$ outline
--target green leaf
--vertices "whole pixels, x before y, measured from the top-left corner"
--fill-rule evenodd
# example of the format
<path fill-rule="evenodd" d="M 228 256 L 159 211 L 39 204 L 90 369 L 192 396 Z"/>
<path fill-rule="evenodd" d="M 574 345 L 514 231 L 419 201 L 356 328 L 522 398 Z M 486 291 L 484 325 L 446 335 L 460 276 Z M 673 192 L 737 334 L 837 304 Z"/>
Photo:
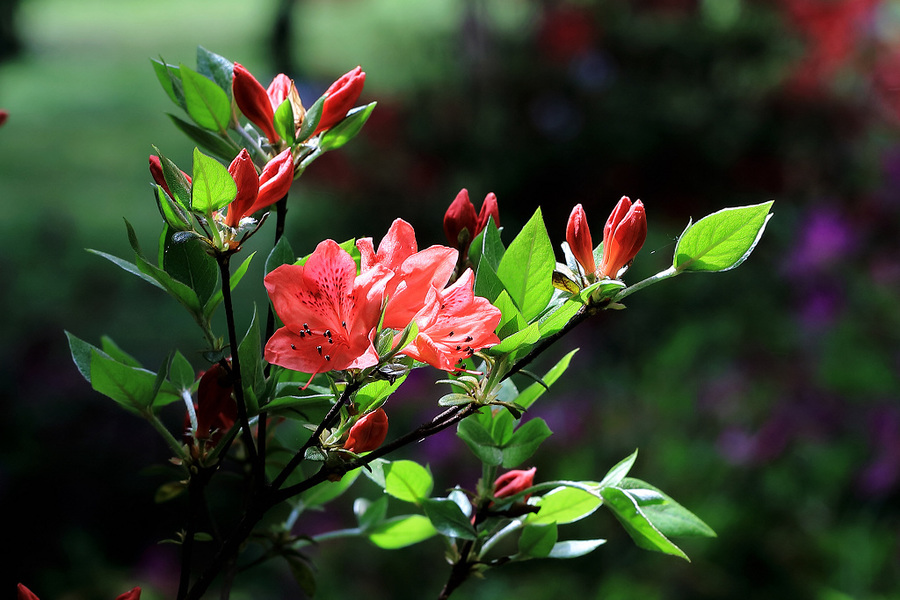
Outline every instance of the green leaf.
<path fill-rule="evenodd" d="M 482 261 L 479 265 L 476 271 L 474 290 L 474 294 L 488 299 L 489 301 L 494 302 L 501 294 L 505 290 L 504 285 L 498 276 L 496 272 L 487 261 Z"/>
<path fill-rule="evenodd" d="M 230 144 L 224 139 L 204 129 L 198 127 L 172 114 L 167 113 L 173 124 L 193 141 L 213 154 L 225 161 L 231 161 L 239 150 L 237 146 Z"/>
<path fill-rule="evenodd" d="M 482 231 L 473 241 L 469 249 L 469 258 L 476 268 L 481 264 L 482 259 L 496 272 L 505 251 L 505 248 L 500 237 L 499 231 L 493 219 L 489 219 L 485 227 Z"/>
<path fill-rule="evenodd" d="M 385 492 L 401 500 L 418 504 L 429 496 L 433 487 L 433 479 L 429 470 L 416 462 L 408 460 L 392 461 L 384 467 L 385 479 Z"/>
<path fill-rule="evenodd" d="M 325 99 L 324 94 L 311 106 L 307 110 L 300 128 L 297 133 L 296 140 L 298 142 L 306 141 L 313 133 L 318 126 L 320 120 Z"/>
<path fill-rule="evenodd" d="M 219 276 L 219 271 L 215 259 L 206 252 L 204 243 L 194 238 L 180 243 L 173 241 L 173 236 L 176 232 L 167 226 L 163 238 L 163 262 L 161 266 L 168 274 L 190 287 L 196 293 L 201 305 L 209 299 L 216 289 Z"/>
<path fill-rule="evenodd" d="M 94 390 L 107 396 L 115 401 L 128 410 L 136 414 L 141 414 L 150 407 L 160 390 L 157 384 L 157 374 L 147 370 L 130 366 L 123 364 L 96 350 L 92 350 L 90 363 L 91 383 Z M 170 384 L 163 387 L 162 392 L 175 397 L 171 400 L 176 400 L 181 397 Z"/>
<path fill-rule="evenodd" d="M 543 558 L 548 556 L 552 551 L 558 539 L 558 532 L 556 523 L 539 523 L 525 526 L 518 542 L 518 550 L 521 555 L 533 558 Z"/>
<path fill-rule="evenodd" d="M 474 418 L 468 418 L 461 421 L 457 427 L 457 434 L 466 444 L 475 455 L 484 463 L 490 466 L 499 466 L 503 460 L 503 453 L 493 438 L 490 431 L 478 420 Z"/>
<path fill-rule="evenodd" d="M 544 440 L 552 434 L 545 421 L 538 417 L 527 422 L 516 430 L 509 442 L 502 447 L 502 467 L 507 468 L 513 468 L 519 465 L 530 457 Z"/>
<path fill-rule="evenodd" d="M 537 342 L 540 338 L 539 323 L 532 323 L 525 328 L 503 339 L 499 344 L 487 349 L 488 354 L 496 356 L 513 352 L 516 350 Z"/>
<path fill-rule="evenodd" d="M 99 349 L 69 332 L 65 331 L 68 341 L 72 358 L 78 370 L 87 382 L 91 382 L 91 372 L 90 368 L 92 351 L 100 352 Z"/>
<path fill-rule="evenodd" d="M 204 214 L 208 214 L 223 209 L 235 199 L 237 192 L 236 184 L 225 166 L 214 159 L 201 153 L 196 147 L 193 154 L 193 175 L 191 205 L 194 210 Z"/>
<path fill-rule="evenodd" d="M 630 470 L 636 460 L 638 453 L 636 449 L 633 453 L 618 463 L 612 468 L 608 472 L 601 481 L 599 485 L 600 487 L 615 486 L 619 485 L 620 483 Z"/>
<path fill-rule="evenodd" d="M 230 276 L 230 289 L 233 291 L 246 273 L 249 267 L 250 263 L 256 252 L 252 252 Z M 218 305 L 223 299 L 223 292 L 220 287 L 207 302 L 203 308 L 203 312 L 204 318 L 209 319 Z"/>
<path fill-rule="evenodd" d="M 195 371 L 186 358 L 180 351 L 176 351 L 169 368 L 169 379 L 177 389 L 191 389 L 196 379 L 196 375 Z"/>
<path fill-rule="evenodd" d="M 318 506 L 327 503 L 343 494 L 356 480 L 360 473 L 359 469 L 345 474 L 340 480 L 335 482 L 331 481 L 324 482 L 304 492 L 299 496 L 304 506 L 309 507 Z"/>
<path fill-rule="evenodd" d="M 437 532 L 428 517 L 414 514 L 396 517 L 383 522 L 373 528 L 369 533 L 369 540 L 381 549 L 399 549 L 417 543 L 434 536 Z"/>
<path fill-rule="evenodd" d="M 516 399 L 516 403 L 527 410 L 546 390 L 546 388 L 553 384 L 566 370 L 570 363 L 571 359 L 578 350 L 576 348 L 567 354 L 543 376 L 542 380 L 545 386 L 538 382 L 532 384 L 520 393 Z"/>
<path fill-rule="evenodd" d="M 377 103 L 373 102 L 365 106 L 352 109 L 343 120 L 333 127 L 321 134 L 319 144 L 320 149 L 325 152 L 337 149 L 343 146 L 359 133 L 374 109 Z"/>
<path fill-rule="evenodd" d="M 295 142 L 295 138 L 294 115 L 292 106 L 289 99 L 285 99 L 277 108 L 274 113 L 274 127 L 277 134 L 289 144 L 293 145 Z"/>
<path fill-rule="evenodd" d="M 770 217 L 769 211 L 773 203 L 772 201 L 757 205 L 724 209 L 707 216 L 687 228 L 679 239 L 675 249 L 673 266 L 678 272 L 720 272 L 732 269 L 740 265 L 750 254 L 758 242 Z"/>
<path fill-rule="evenodd" d="M 213 81 L 194 71 L 182 64 L 179 68 L 184 88 L 185 109 L 194 121 L 201 127 L 208 130 L 223 133 L 227 130 L 232 115 L 231 102 L 226 92 Z"/>
<path fill-rule="evenodd" d="M 547 558 L 565 559 L 570 558 L 576 558 L 587 554 L 606 542 L 606 539 L 592 539 L 590 540 L 572 540 L 555 543 Z"/>
<path fill-rule="evenodd" d="M 192 227 L 192 220 L 189 212 L 167 194 L 161 186 L 156 185 L 154 189 L 154 193 L 158 209 L 166 224 L 177 231 L 189 231 Z"/>
<path fill-rule="evenodd" d="M 656 551 L 680 557 L 689 561 L 687 555 L 656 528 L 641 509 L 635 499 L 625 490 L 615 487 L 603 487 L 600 492 L 606 505 L 610 509 L 632 538 L 636 545 L 644 549 Z"/>
<path fill-rule="evenodd" d="M 157 147 L 153 146 L 154 150 L 159 157 L 164 179 L 174 201 L 178 212 L 184 212 L 188 210 L 190 206 L 190 202 L 191 186 L 182 170 L 169 159 L 159 151 Z"/>
<path fill-rule="evenodd" d="M 120 258 L 107 253 L 92 249 L 87 249 L 88 252 L 103 257 L 124 270 L 137 276 L 151 284 L 163 290 L 167 289 L 153 278 L 140 270 L 137 265 Z"/>
<path fill-rule="evenodd" d="M 602 499 L 598 496 L 577 488 L 563 486 L 555 488 L 546 494 L 535 499 L 534 503 L 541 508 L 538 513 L 529 514 L 525 521 L 526 524 L 555 523 L 559 525 L 571 523 L 583 519 L 597 510 L 603 503 Z"/>
<path fill-rule="evenodd" d="M 177 66 L 167 64 L 162 60 L 150 59 L 156 75 L 159 82 L 166 93 L 172 101 L 183 109 L 185 108 L 185 103 L 180 72 Z"/>
<path fill-rule="evenodd" d="M 497 327 L 497 334 L 502 340 L 520 331 L 529 325 L 505 290 L 504 289 L 492 303 L 497 308 L 501 311 L 501 320 Z"/>
<path fill-rule="evenodd" d="M 396 391 L 406 378 L 406 376 L 402 376 L 392 383 L 385 380 L 378 380 L 365 385 L 358 391 L 354 397 L 354 402 L 361 413 L 374 409 Z"/>
<path fill-rule="evenodd" d="M 296 259 L 296 257 L 287 239 L 287 236 L 281 236 L 270 252 L 266 259 L 265 266 L 265 273 L 268 274 L 276 268 L 285 264 L 293 264 Z"/>
<path fill-rule="evenodd" d="M 383 496 L 375 501 L 370 501 L 364 498 L 359 498 L 354 501 L 353 510 L 361 530 L 368 530 L 384 520 L 387 511 L 388 501 L 388 496 Z"/>
<path fill-rule="evenodd" d="M 123 350 L 109 337 L 105 335 L 101 337 L 101 349 L 106 355 L 115 360 L 126 365 L 140 368 L 143 365 L 132 356 Z"/>
<path fill-rule="evenodd" d="M 292 575 L 300 588 L 303 592 L 305 597 L 312 598 L 316 592 L 317 586 L 315 577 L 315 573 L 307 560 L 298 555 L 286 553 L 283 556 L 287 562 Z"/>
<path fill-rule="evenodd" d="M 428 499 L 423 504 L 424 512 L 438 533 L 448 537 L 470 540 L 476 539 L 477 534 L 469 518 L 462 511 L 456 502 L 448 498 Z"/>
<path fill-rule="evenodd" d="M 251 322 L 245 335 L 238 348 L 238 355 L 240 360 L 242 384 L 247 393 L 249 415 L 253 416 L 259 412 L 259 406 L 250 406 L 250 398 L 255 398 L 260 394 L 265 386 L 265 379 L 263 369 L 261 338 L 260 334 L 256 308 L 254 308 Z"/>
<path fill-rule="evenodd" d="M 512 242 L 504 254 L 497 269 L 497 275 L 524 316 L 529 321 L 541 313 L 547 305 L 553 293 L 552 274 L 556 264 L 552 246 L 545 227 L 540 209 L 538 210 Z"/>
<path fill-rule="evenodd" d="M 619 487 L 626 490 L 629 495 L 633 497 L 654 526 L 665 535 L 677 537 L 683 536 L 716 537 L 715 531 L 693 513 L 681 505 L 669 496 L 654 486 L 638 479 L 626 478 L 620 482 Z M 644 500 L 650 496 L 656 498 Z"/>
<path fill-rule="evenodd" d="M 191 288 L 172 277 L 161 269 L 151 264 L 141 254 L 136 254 L 137 265 L 140 270 L 154 279 L 163 289 L 177 300 L 191 312 L 197 315 L 200 311 L 200 303 L 196 293 Z"/>
<path fill-rule="evenodd" d="M 225 93 L 230 103 L 233 73 L 233 63 L 225 58 L 198 45 L 197 52 L 197 69 L 199 73 L 210 79 L 218 85 Z"/>
<path fill-rule="evenodd" d="M 308 410 L 327 409 L 332 405 L 334 396 L 330 394 L 315 394 L 306 396 L 295 396 L 291 395 L 278 397 L 264 405 L 264 409 L 271 413 L 285 413 L 285 416 L 290 416 L 297 411 Z"/>

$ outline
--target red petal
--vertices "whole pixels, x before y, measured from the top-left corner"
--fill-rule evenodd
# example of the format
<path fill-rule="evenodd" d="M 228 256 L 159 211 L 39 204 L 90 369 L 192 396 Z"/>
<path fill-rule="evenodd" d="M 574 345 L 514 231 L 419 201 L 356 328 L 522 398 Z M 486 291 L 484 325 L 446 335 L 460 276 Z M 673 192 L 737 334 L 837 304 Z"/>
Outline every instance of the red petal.
<path fill-rule="evenodd" d="M 290 149 L 286 149 L 267 163 L 259 177 L 258 186 L 258 196 L 247 214 L 252 214 L 277 202 L 287 195 L 293 182 L 294 175 L 293 158 Z"/>
<path fill-rule="evenodd" d="M 363 88 L 366 75 L 359 66 L 343 75 L 328 88 L 322 111 L 322 115 L 314 135 L 331 128 L 345 118 L 348 112 L 355 104 Z"/>
<path fill-rule="evenodd" d="M 280 139 L 274 129 L 274 111 L 265 88 L 259 82 L 247 69 L 238 63 L 234 63 L 232 88 L 235 101 L 244 116 L 262 130 L 270 142 L 276 142 Z"/>
<path fill-rule="evenodd" d="M 234 180 L 237 187 L 237 194 L 235 198 L 229 205 L 225 223 L 231 227 L 237 227 L 242 217 L 252 214 L 249 210 L 257 199 L 259 181 L 256 169 L 250 156 L 246 149 L 242 149 L 238 156 L 229 165 L 228 170 Z"/>

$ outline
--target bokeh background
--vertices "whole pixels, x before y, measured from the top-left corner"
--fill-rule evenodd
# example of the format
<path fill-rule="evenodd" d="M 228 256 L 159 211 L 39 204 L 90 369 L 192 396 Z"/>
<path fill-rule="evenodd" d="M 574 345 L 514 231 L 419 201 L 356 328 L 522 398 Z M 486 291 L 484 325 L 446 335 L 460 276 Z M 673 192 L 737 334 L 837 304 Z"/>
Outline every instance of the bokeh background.
<path fill-rule="evenodd" d="M 363 100 L 380 102 L 360 138 L 317 162 L 293 190 L 287 230 L 295 251 L 307 253 L 323 238 L 380 237 L 396 216 L 414 223 L 422 244 L 440 243 L 442 212 L 462 186 L 477 200 L 494 191 L 507 232 L 516 231 L 539 205 L 553 240 L 561 242 L 571 206 L 582 202 L 597 233 L 620 195 L 643 199 L 651 234 L 627 278 L 632 282 L 665 268 L 684 224 L 719 208 L 775 200 L 775 216 L 754 255 L 736 272 L 680 277 L 629 298 L 629 310 L 602 316 L 557 344 L 548 361 L 581 346 L 568 375 L 534 407 L 555 432 L 533 459 L 539 479 L 594 478 L 639 446 L 635 475 L 655 483 L 707 521 L 720 534 L 716 540 L 680 540 L 694 563 L 637 550 L 611 517 L 601 513 L 565 530 L 572 538 L 607 537 L 610 542 L 584 558 L 506 566 L 460 588 L 458 598 L 741 599 L 885 600 L 900 597 L 900 302 L 900 2 L 889 0 L 263 0 L 119 0 L 1 0 L 0 5 L 0 105 L 11 113 L 0 133 L 0 200 L 2 204 L 0 327 L 0 499 L 3 507 L 4 587 L 21 580 L 44 599 L 111 598 L 139 584 L 148 598 L 172 598 L 178 560 L 174 546 L 157 543 L 178 528 L 179 500 L 156 506 L 153 491 L 168 478 L 165 446 L 147 426 L 90 390 L 70 360 L 63 329 L 96 344 L 105 333 L 154 370 L 173 345 L 194 357 L 202 341 L 175 302 L 83 248 L 129 256 L 122 217 L 133 223 L 145 247 L 153 247 L 160 227 L 145 165 L 152 143 L 186 166 L 192 148 L 163 113 L 178 112 L 158 86 L 148 58 L 193 65 L 197 44 L 246 65 L 265 82 L 282 70 L 298 80 L 304 100 L 316 98 L 335 77 L 360 63 L 368 73 Z M 418 599 L 436 597 L 448 570 L 437 540 L 396 552 L 377 551 L 363 540 L 326 543 L 312 553 L 320 576 L 318 598 Z M 474 486 L 480 467 L 451 431 L 412 451 L 428 459 L 441 487 Z M 281 564 L 250 574 L 235 598 L 299 598 L 302 594 Z M 392 414 L 411 423 L 432 413 L 437 390 L 422 379 L 394 403 Z M 351 499 L 302 524 L 312 530 L 352 524 Z M 373 495 L 362 483 L 348 495 Z M 265 297 L 243 297 L 245 310 Z"/>

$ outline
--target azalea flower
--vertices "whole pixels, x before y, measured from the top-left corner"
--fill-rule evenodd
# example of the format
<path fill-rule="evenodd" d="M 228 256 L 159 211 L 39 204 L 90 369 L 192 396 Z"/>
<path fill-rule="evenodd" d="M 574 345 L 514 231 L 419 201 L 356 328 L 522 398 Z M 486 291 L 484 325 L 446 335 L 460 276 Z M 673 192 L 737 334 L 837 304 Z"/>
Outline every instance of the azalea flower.
<path fill-rule="evenodd" d="M 380 316 L 385 286 L 392 276 L 391 272 L 377 265 L 357 277 L 354 259 L 333 240 L 322 241 L 304 265 L 282 265 L 268 274 L 264 281 L 275 311 L 285 325 L 275 332 L 266 345 L 264 358 L 270 363 L 314 375 L 322 372 L 374 366 L 379 360 L 372 342 Z"/>
<path fill-rule="evenodd" d="M 480 349 L 499 343 L 499 339 L 494 332 L 501 319 L 501 312 L 485 298 L 474 295 L 474 273 L 468 269 L 452 286 L 443 290 L 433 288 L 424 307 L 414 318 L 418 328 L 417 336 L 401 353 L 445 371 L 460 371 L 460 363 Z"/>
<path fill-rule="evenodd" d="M 388 417 L 383 408 L 378 408 L 359 419 L 350 429 L 344 448 L 355 453 L 367 452 L 377 449 L 385 440 L 388 429 Z"/>
<path fill-rule="evenodd" d="M 361 254 L 361 268 L 364 273 L 377 265 L 395 273 L 388 282 L 385 291 L 388 301 L 385 311 L 383 327 L 403 330 L 424 306 L 432 288 L 442 289 L 446 286 L 453 272 L 457 260 L 458 252 L 452 248 L 436 245 L 418 252 L 414 231 L 411 225 L 402 219 L 396 219 L 380 243 L 376 254 L 371 237 L 356 241 Z"/>

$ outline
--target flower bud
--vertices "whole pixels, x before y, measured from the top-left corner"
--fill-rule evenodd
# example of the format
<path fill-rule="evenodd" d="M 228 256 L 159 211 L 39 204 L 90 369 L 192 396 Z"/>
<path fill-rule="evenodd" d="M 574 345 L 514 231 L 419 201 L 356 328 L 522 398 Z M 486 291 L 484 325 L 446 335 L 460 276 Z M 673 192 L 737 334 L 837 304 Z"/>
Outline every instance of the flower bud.
<path fill-rule="evenodd" d="M 532 486 L 535 473 L 536 473 L 536 466 L 528 470 L 511 470 L 497 478 L 494 483 L 493 494 L 494 498 L 503 498 L 515 495 Z"/>
<path fill-rule="evenodd" d="M 475 237 L 479 220 L 466 188 L 462 188 L 445 213 L 443 223 L 445 234 L 451 247 L 459 249 L 463 246 L 467 247 L 469 242 Z M 467 240 L 463 243 L 461 235 L 464 230 L 468 231 Z"/>
<path fill-rule="evenodd" d="M 647 235 L 647 224 L 643 205 L 639 199 L 633 205 L 628 197 L 623 196 L 610 216 L 604 228 L 603 241 L 603 255 L 598 269 L 599 275 L 613 278 L 617 278 L 623 268 L 627 266 L 642 247 Z"/>
<path fill-rule="evenodd" d="M 486 196 L 479 212 L 476 228 L 474 235 L 478 235 L 487 225 L 489 219 L 493 219 L 496 226 L 499 228 L 499 208 L 496 195 L 492 192 Z"/>
<path fill-rule="evenodd" d="M 134 587 L 133 589 L 118 596 L 115 600 L 139 600 L 141 595 L 141 587 Z"/>
<path fill-rule="evenodd" d="M 222 365 L 217 363 L 201 374 L 197 394 L 196 412 L 197 428 L 194 437 L 199 440 L 208 440 L 213 444 L 217 443 L 221 436 L 233 426 L 237 419 L 237 405 L 232 397 L 233 387 L 230 374 Z M 186 435 L 186 441 L 190 441 L 190 436 Z"/>
<path fill-rule="evenodd" d="M 299 129 L 305 119 L 306 111 L 302 104 L 300 97 L 295 85 L 294 81 L 284 74 L 278 74 L 270 84 L 266 91 L 273 111 L 277 110 L 280 105 L 287 99 L 290 103 L 293 113 L 295 129 Z"/>
<path fill-rule="evenodd" d="M 570 215 L 567 225 L 566 234 L 566 240 L 573 255 L 587 276 L 591 277 L 595 276 L 596 268 L 593 251 L 593 244 L 584 209 L 581 204 L 577 204 Z"/>
<path fill-rule="evenodd" d="M 386 413 L 381 407 L 359 419 L 351 428 L 343 448 L 355 453 L 365 452 L 377 449 L 385 440 L 388 428 L 388 419 Z"/>
<path fill-rule="evenodd" d="M 229 204 L 225 224 L 231 227 L 237 227 L 242 217 L 246 215 L 249 208 L 253 205 L 257 198 L 259 185 L 259 179 L 252 159 L 246 149 L 242 150 L 229 166 L 228 170 L 235 182 L 237 189 L 236 198 Z"/>
<path fill-rule="evenodd" d="M 294 178 L 294 170 L 293 157 L 290 149 L 286 149 L 269 161 L 263 169 L 258 181 L 258 194 L 256 200 L 247 214 L 251 214 L 275 203 L 288 194 Z"/>
<path fill-rule="evenodd" d="M 165 180 L 160 158 L 156 155 L 149 155 L 149 167 L 152 177 L 157 184 L 162 187 L 164 191 L 168 194 L 170 198 L 174 197 L 169 188 Z M 191 177 L 182 171 L 182 172 L 189 185 L 192 181 Z"/>
<path fill-rule="evenodd" d="M 39 600 L 37 596 L 29 589 L 20 582 L 17 587 L 17 600 Z"/>
<path fill-rule="evenodd" d="M 326 90 L 326 98 L 324 102 L 320 120 L 314 135 L 331 128 L 345 118 L 348 112 L 355 104 L 363 88 L 366 75 L 358 65 L 356 68 L 343 75 Z"/>
<path fill-rule="evenodd" d="M 261 129 L 271 143 L 275 143 L 280 139 L 274 128 L 274 111 L 267 91 L 247 69 L 238 63 L 234 63 L 232 87 L 234 99 L 237 105 L 246 118 Z"/>

